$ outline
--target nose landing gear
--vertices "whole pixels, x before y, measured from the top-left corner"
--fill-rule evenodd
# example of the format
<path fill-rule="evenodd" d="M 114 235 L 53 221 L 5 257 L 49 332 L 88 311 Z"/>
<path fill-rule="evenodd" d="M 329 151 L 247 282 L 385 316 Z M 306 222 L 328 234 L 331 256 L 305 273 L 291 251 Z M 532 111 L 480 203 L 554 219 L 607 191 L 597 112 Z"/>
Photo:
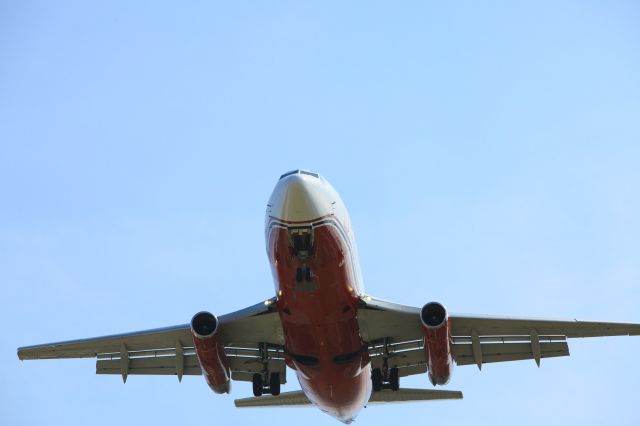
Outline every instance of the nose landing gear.
<path fill-rule="evenodd" d="M 314 292 L 317 288 L 311 269 L 307 262 L 314 254 L 312 227 L 300 227 L 298 228 L 290 228 L 289 233 L 292 250 L 294 255 L 297 259 L 299 265 L 296 269 L 295 278 L 295 286 L 296 290 L 304 292 Z"/>
<path fill-rule="evenodd" d="M 289 232 L 291 244 L 293 249 L 294 255 L 302 260 L 304 260 L 313 255 L 313 236 L 311 227 L 300 227 L 298 228 L 290 228 Z"/>
<path fill-rule="evenodd" d="M 312 275 L 310 267 L 306 266 L 304 266 L 296 269 L 296 282 L 300 283 L 303 282 L 312 282 Z"/>

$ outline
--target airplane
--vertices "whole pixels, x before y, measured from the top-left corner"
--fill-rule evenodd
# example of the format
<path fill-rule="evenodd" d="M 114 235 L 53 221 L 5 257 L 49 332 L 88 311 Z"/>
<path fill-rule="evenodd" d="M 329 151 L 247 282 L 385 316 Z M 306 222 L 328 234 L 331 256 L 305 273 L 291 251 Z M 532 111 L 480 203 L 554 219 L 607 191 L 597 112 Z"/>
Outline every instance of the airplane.
<path fill-rule="evenodd" d="M 129 375 L 175 375 L 180 382 L 184 375 L 202 375 L 215 394 L 230 393 L 232 381 L 251 381 L 254 396 L 235 400 L 236 407 L 256 407 L 312 405 L 346 424 L 351 423 L 362 409 L 369 404 L 450 399 L 462 399 L 462 392 L 448 390 L 400 388 L 400 378 L 425 373 L 433 386 L 445 385 L 451 380 L 453 366 L 475 365 L 480 369 L 488 363 L 533 359 L 539 367 L 542 358 L 569 356 L 567 338 L 631 335 L 640 335 L 640 324 L 451 314 L 440 302 L 429 302 L 420 307 L 405 306 L 369 296 L 364 290 L 352 224 L 343 201 L 328 181 L 318 174 L 307 170 L 293 170 L 281 176 L 268 202 L 265 223 L 266 248 L 275 286 L 275 296 L 242 310 L 219 316 L 206 312 L 196 313 L 188 324 L 116 335 L 23 347 L 17 350 L 19 359 L 97 358 L 96 374 L 119 374 L 125 383 Z M 295 371 L 302 390 L 280 393 L 281 385 L 286 383 L 286 366 Z"/>

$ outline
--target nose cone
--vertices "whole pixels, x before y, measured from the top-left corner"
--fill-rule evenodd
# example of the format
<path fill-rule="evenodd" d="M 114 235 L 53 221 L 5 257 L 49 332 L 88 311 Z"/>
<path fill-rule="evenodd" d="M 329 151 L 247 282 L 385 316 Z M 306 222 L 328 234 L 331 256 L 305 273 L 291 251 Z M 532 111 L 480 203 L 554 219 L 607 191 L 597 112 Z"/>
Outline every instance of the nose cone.
<path fill-rule="evenodd" d="M 320 178 L 313 175 L 297 173 L 282 177 L 276 186 L 269 201 L 269 215 L 290 222 L 305 222 L 313 220 L 331 213 L 332 205 L 333 201 L 331 187 Z"/>

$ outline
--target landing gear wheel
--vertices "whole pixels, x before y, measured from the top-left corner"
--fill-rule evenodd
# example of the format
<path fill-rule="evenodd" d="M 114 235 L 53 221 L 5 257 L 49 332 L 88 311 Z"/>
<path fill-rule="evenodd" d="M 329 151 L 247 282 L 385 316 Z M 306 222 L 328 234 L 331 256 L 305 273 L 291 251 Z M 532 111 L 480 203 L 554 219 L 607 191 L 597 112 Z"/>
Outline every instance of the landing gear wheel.
<path fill-rule="evenodd" d="M 302 282 L 303 280 L 303 272 L 302 268 L 297 268 L 296 271 L 296 282 Z"/>
<path fill-rule="evenodd" d="M 263 392 L 263 379 L 261 374 L 256 374 L 253 375 L 252 383 L 253 385 L 253 395 L 257 397 L 262 396 Z"/>
<path fill-rule="evenodd" d="M 280 374 L 278 373 L 272 373 L 270 377 L 270 384 L 269 382 L 271 394 L 274 396 L 278 396 L 280 393 Z"/>
<path fill-rule="evenodd" d="M 398 391 L 399 389 L 399 373 L 398 368 L 395 367 L 390 369 L 389 376 L 389 381 L 390 389 L 393 391 Z"/>
<path fill-rule="evenodd" d="M 372 386 L 374 391 L 377 392 L 381 391 L 383 386 L 383 380 L 382 373 L 380 369 L 373 369 L 371 374 Z"/>
<path fill-rule="evenodd" d="M 311 270 L 308 266 L 305 270 L 305 280 L 308 282 L 312 282 Z"/>

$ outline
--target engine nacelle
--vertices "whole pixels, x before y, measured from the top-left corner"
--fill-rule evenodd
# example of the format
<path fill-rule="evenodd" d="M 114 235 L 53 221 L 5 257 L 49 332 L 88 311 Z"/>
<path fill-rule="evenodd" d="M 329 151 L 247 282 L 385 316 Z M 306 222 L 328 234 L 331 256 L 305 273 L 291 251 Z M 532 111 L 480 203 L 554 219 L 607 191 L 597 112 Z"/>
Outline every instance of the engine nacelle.
<path fill-rule="evenodd" d="M 451 377 L 453 368 L 453 363 L 451 351 L 450 332 L 450 327 L 448 315 L 446 308 L 438 302 L 432 302 L 423 306 L 420 315 L 425 342 L 424 347 L 429 371 L 428 373 L 429 379 L 433 385 L 444 385 L 448 383 Z"/>
<path fill-rule="evenodd" d="M 217 318 L 212 314 L 208 312 L 199 312 L 191 319 L 191 329 L 194 345 L 196 355 L 203 374 L 207 383 L 214 392 L 220 394 L 225 393 L 229 393 L 231 388 L 229 363 L 223 346 L 217 334 L 219 322 Z"/>

